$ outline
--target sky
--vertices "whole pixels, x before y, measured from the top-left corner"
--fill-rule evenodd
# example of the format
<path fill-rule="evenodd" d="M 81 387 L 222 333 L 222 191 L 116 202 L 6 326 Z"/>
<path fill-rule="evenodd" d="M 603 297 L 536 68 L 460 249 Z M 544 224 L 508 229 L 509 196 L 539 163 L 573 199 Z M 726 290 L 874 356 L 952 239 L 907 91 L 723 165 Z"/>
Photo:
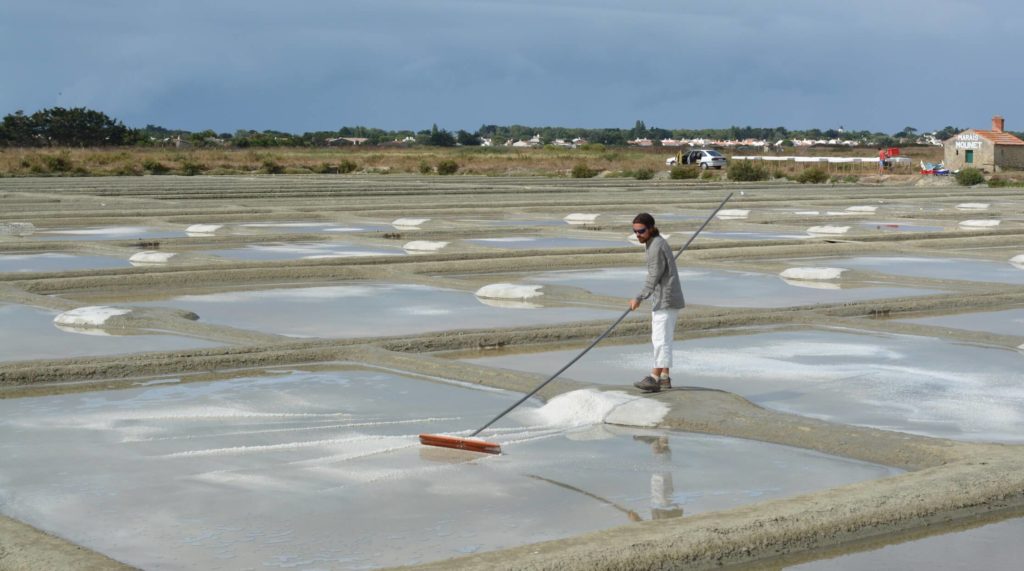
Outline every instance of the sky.
<path fill-rule="evenodd" d="M 631 129 L 639 119 L 649 127 L 691 129 L 739 126 L 865 130 L 894 133 L 909 125 L 923 132 L 947 126 L 989 128 L 993 114 L 1005 116 L 1008 130 L 1024 131 L 1024 3 L 1019 0 L 890 0 L 886 2 L 799 0 L 141 0 L 0 0 L 0 115 L 56 107 L 85 107 L 103 112 L 131 127 L 157 126 L 195 131 L 276 130 L 297 133 L 360 125 L 391 130 L 440 128 L 473 131 L 486 124 Z"/>

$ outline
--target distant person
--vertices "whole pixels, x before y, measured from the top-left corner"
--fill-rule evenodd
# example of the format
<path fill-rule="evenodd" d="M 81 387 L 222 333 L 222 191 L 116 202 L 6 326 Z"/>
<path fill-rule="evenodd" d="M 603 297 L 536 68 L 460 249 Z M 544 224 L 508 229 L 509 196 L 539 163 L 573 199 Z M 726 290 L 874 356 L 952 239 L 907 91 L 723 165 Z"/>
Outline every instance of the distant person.
<path fill-rule="evenodd" d="M 633 385 L 645 392 L 658 392 L 663 388 L 671 388 L 670 368 L 672 364 L 672 347 L 674 332 L 679 310 L 684 307 L 684 300 L 675 259 L 671 248 L 660 234 L 653 217 L 647 213 L 640 213 L 633 220 L 633 230 L 640 243 L 644 244 L 646 251 L 647 276 L 643 289 L 635 298 L 629 300 L 629 309 L 634 312 L 645 299 L 651 298 L 652 314 L 652 324 L 653 366 L 650 374 Z"/>
<path fill-rule="evenodd" d="M 889 155 L 887 150 L 879 146 L 879 174 L 883 173 L 886 166 Z"/>

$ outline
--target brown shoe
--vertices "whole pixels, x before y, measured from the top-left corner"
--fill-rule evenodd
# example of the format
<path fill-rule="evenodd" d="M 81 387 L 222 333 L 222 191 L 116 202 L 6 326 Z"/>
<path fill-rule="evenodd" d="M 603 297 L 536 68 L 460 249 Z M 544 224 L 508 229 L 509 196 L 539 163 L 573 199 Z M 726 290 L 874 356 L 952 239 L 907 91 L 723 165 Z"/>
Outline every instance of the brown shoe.
<path fill-rule="evenodd" d="M 672 387 L 671 381 L 671 377 L 661 377 L 659 380 L 659 384 L 661 389 L 671 389 Z"/>
<path fill-rule="evenodd" d="M 661 386 L 658 380 L 651 376 L 647 376 L 634 384 L 635 387 L 645 392 L 658 392 L 661 390 Z"/>

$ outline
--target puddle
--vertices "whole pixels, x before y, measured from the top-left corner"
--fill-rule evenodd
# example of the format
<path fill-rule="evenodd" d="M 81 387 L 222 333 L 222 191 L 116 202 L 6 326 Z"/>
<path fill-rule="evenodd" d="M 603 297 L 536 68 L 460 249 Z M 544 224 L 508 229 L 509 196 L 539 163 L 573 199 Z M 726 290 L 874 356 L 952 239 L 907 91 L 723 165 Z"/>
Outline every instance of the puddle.
<path fill-rule="evenodd" d="M 68 271 L 84 269 L 98 269 L 132 267 L 128 260 L 109 256 L 84 255 L 61 253 L 43 253 L 41 254 L 0 254 L 0 273 L 7 272 L 51 272 Z"/>
<path fill-rule="evenodd" d="M 449 433 L 477 426 L 517 398 L 517 394 L 410 379 L 396 374 L 346 370 L 282 371 L 210 383 L 158 384 L 127 390 L 0 401 L 0 437 L 5 454 L 19 461 L 5 468 L 0 490 L 0 508 L 5 514 L 139 568 L 304 568 L 363 569 L 428 562 L 459 555 L 567 537 L 638 521 L 687 516 L 894 475 L 898 470 L 777 445 L 719 437 L 596 425 L 571 428 L 549 425 L 521 427 L 509 419 L 497 430 L 504 455 L 476 455 L 418 444 L 417 433 Z"/>
<path fill-rule="evenodd" d="M 1024 556 L 1024 546 L 1019 539 L 1024 536 L 1024 518 L 1017 518 L 958 532 L 944 534 L 887 546 L 874 550 L 844 555 L 803 564 L 783 567 L 792 571 L 858 571 L 868 569 L 898 569 L 902 571 L 932 571 L 942 569 L 1018 569 Z"/>
<path fill-rule="evenodd" d="M 790 261 L 798 264 L 815 265 L 824 265 L 877 272 L 910 277 L 1018 284 L 1024 284 L 1024 272 L 1005 262 L 1001 262 L 955 258 L 892 256 L 859 256 L 843 258 L 803 258 Z"/>
<path fill-rule="evenodd" d="M 802 283 L 792 280 L 788 282 L 776 275 L 741 271 L 689 269 L 684 267 L 679 270 L 685 299 L 688 304 L 728 307 L 784 307 L 822 303 L 835 303 L 884 298 L 934 294 L 942 291 L 888 286 L 853 287 L 844 288 L 838 283 L 819 284 L 812 282 L 801 288 Z M 603 268 L 601 269 L 546 272 L 527 276 L 522 279 L 531 283 L 566 285 L 582 288 L 595 294 L 629 298 L 634 297 L 642 288 L 647 272 L 642 268 Z M 819 289 L 815 285 L 835 286 L 836 289 Z"/>
<path fill-rule="evenodd" d="M 202 321 L 291 336 L 338 338 L 391 336 L 457 329 L 471 329 L 538 325 L 586 320 L 613 319 L 619 312 L 606 310 L 572 307 L 554 307 L 535 309 L 496 307 L 484 304 L 471 293 L 419 285 L 367 283 L 328 286 L 238 291 L 179 296 L 160 301 L 132 304 L 139 306 L 168 306 L 196 312 Z"/>
<path fill-rule="evenodd" d="M 706 230 L 701 233 L 701 237 L 713 239 L 734 240 L 802 240 L 811 237 L 806 234 L 797 234 L 781 232 L 757 231 L 712 231 Z M 680 235 L 690 236 L 693 232 L 685 232 Z"/>
<path fill-rule="evenodd" d="M 902 322 L 915 323 L 975 331 L 1007 335 L 1024 336 L 1024 309 L 1008 310 L 985 312 L 960 313 L 953 315 L 947 315 L 930 317 L 896 320 Z"/>
<path fill-rule="evenodd" d="M 493 238 L 471 239 L 465 241 L 476 244 L 491 247 L 509 249 L 544 249 L 567 248 L 605 248 L 624 247 L 632 245 L 625 239 L 620 241 L 610 240 L 571 238 L 509 237 Z"/>
<path fill-rule="evenodd" d="M 52 321 L 60 313 L 26 306 L 0 303 L 0 362 L 39 359 L 58 359 L 72 357 L 109 355 L 155 351 L 165 351 L 219 346 L 220 344 L 203 340 L 164 334 L 140 335 L 109 335 L 98 329 L 87 329 L 80 332 L 71 332 L 58 329 Z"/>
<path fill-rule="evenodd" d="M 288 260 L 387 255 L 405 255 L 404 251 L 397 247 L 391 248 L 356 245 L 336 242 L 324 243 L 284 243 L 254 244 L 239 248 L 204 251 L 203 253 L 233 260 L 253 261 L 262 260 Z"/>
<path fill-rule="evenodd" d="M 940 232 L 944 230 L 944 226 L 928 225 L 922 225 L 908 224 L 901 222 L 861 222 L 859 225 L 869 229 L 898 232 Z"/>
<path fill-rule="evenodd" d="M 954 439 L 1024 443 L 1024 387 L 1020 382 L 1020 372 L 1024 367 L 1024 354 L 1013 350 L 956 343 L 940 339 L 905 335 L 866 334 L 834 330 L 771 331 L 767 332 L 677 341 L 674 350 L 673 385 L 726 389 L 765 407 L 831 421 Z M 648 371 L 652 361 L 649 344 L 596 347 L 562 376 L 590 383 L 628 387 Z M 579 348 L 570 350 L 466 359 L 476 364 L 551 375 L 579 352 Z"/>
<path fill-rule="evenodd" d="M 126 226 L 122 227 L 103 227 L 67 229 L 37 230 L 31 239 L 42 240 L 93 241 L 102 240 L 124 240 L 184 237 L 188 235 L 184 230 L 172 230 L 148 227 Z"/>
<path fill-rule="evenodd" d="M 284 233 L 350 233 L 384 231 L 392 231 L 392 226 L 380 224 L 367 225 L 363 224 L 348 224 L 305 222 L 267 222 L 265 223 L 251 223 L 239 224 L 238 227 L 244 231 L 279 234 Z"/>

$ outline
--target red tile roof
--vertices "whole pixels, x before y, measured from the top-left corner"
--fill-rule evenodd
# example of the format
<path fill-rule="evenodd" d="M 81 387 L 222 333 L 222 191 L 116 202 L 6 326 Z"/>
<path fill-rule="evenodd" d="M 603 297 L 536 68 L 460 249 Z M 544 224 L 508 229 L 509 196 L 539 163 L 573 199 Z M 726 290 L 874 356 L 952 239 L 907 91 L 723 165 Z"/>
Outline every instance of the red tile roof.
<path fill-rule="evenodd" d="M 975 129 L 974 131 L 980 136 L 996 144 L 1003 145 L 1024 145 L 1024 141 L 1010 133 L 998 131 L 984 130 L 979 130 Z"/>

